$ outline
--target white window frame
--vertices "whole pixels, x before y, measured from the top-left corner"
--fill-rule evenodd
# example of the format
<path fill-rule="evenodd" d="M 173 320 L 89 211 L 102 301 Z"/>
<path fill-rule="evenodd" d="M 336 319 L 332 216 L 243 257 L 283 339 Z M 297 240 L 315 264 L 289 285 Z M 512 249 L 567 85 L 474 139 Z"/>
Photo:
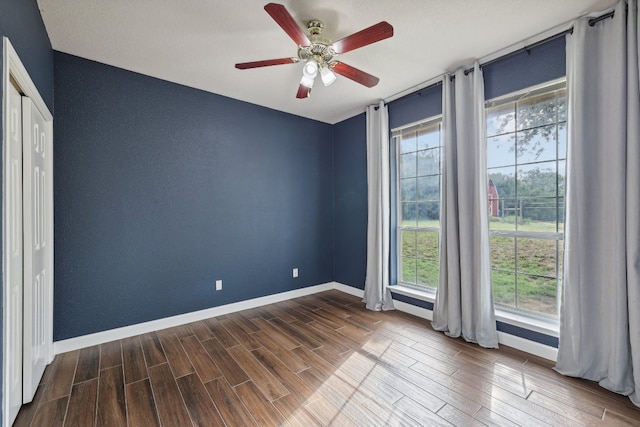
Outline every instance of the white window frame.
<path fill-rule="evenodd" d="M 442 170 L 444 158 L 443 134 L 442 121 L 442 114 L 434 116 L 430 117 L 392 129 L 391 134 L 395 145 L 396 165 L 396 198 L 395 202 L 397 223 L 395 227 L 396 235 L 396 265 L 397 285 L 394 285 L 395 290 L 405 287 L 415 291 L 431 300 L 435 295 L 437 285 L 434 287 L 417 285 L 417 283 L 409 283 L 401 281 L 402 273 L 402 231 L 415 231 L 437 233 L 439 243 L 440 241 L 440 226 L 436 227 L 402 227 L 401 173 L 401 145 L 400 143 L 402 132 L 412 128 L 416 129 L 438 125 L 439 127 L 440 139 L 439 143 L 440 155 L 439 166 L 440 164 L 440 187 L 439 191 L 440 207 L 442 202 Z M 440 262 L 438 253 L 438 263 Z"/>
<path fill-rule="evenodd" d="M 557 297 L 556 304 L 558 316 L 547 315 L 529 310 L 495 304 L 496 319 L 501 321 L 557 337 L 558 336 L 559 318 L 561 300 L 562 272 L 557 271 L 560 260 L 556 257 L 556 270 L 557 274 L 556 281 Z M 527 97 L 566 88 L 566 77 L 558 79 L 485 101 L 485 116 L 488 109 L 499 105 L 521 100 Z M 517 262 L 517 240 L 522 238 L 553 240 L 560 244 L 564 244 L 564 232 L 545 232 L 490 230 L 490 237 L 509 237 L 515 240 L 516 249 L 514 271 L 514 275 L 518 275 Z M 566 156 L 563 160 L 566 166 Z M 560 161 L 556 155 L 556 162 Z M 491 171 L 487 167 L 487 174 Z M 489 136 L 484 136 L 486 141 Z M 512 166 L 517 168 L 517 163 Z"/>

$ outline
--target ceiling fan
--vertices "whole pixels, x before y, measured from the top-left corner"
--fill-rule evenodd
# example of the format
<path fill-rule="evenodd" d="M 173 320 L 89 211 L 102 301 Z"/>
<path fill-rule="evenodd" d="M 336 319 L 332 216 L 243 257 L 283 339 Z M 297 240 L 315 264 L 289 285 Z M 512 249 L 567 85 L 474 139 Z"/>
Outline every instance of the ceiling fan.
<path fill-rule="evenodd" d="M 333 42 L 323 37 L 324 22 L 317 20 L 312 20 L 307 23 L 308 37 L 283 5 L 269 2 L 264 8 L 268 13 L 298 46 L 297 57 L 290 57 L 242 63 L 234 65 L 239 69 L 248 69 L 269 66 L 305 62 L 302 76 L 296 97 L 300 99 L 309 97 L 315 79 L 319 72 L 322 81 L 325 86 L 332 84 L 336 79 L 336 73 L 368 87 L 373 87 L 379 82 L 378 78 L 356 68 L 334 59 L 336 56 L 393 36 L 393 27 L 388 23 L 383 21 L 337 41 Z"/>

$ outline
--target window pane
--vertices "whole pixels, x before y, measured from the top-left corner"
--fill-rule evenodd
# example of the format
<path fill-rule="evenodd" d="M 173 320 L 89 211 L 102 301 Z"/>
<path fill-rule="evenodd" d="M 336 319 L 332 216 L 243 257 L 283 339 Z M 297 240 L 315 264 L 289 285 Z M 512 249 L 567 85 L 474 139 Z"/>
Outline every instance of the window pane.
<path fill-rule="evenodd" d="M 489 178 L 488 181 L 487 195 L 489 208 L 488 211 L 489 218 L 491 221 L 493 217 L 500 217 L 500 203 L 499 194 L 496 187 L 494 182 Z"/>
<path fill-rule="evenodd" d="M 435 228 L 439 227 L 440 203 L 438 202 L 419 202 L 417 204 L 418 226 L 425 228 Z"/>
<path fill-rule="evenodd" d="M 517 197 L 521 199 L 525 198 L 546 196 L 557 197 L 557 166 L 555 161 L 541 163 L 524 165 L 518 165 L 517 190 Z"/>
<path fill-rule="evenodd" d="M 515 138 L 514 134 L 510 134 L 493 137 L 487 139 L 487 166 L 490 168 L 515 164 Z"/>
<path fill-rule="evenodd" d="M 418 232 L 416 238 L 417 236 L 417 257 L 423 259 L 434 260 L 438 260 L 438 233 L 434 232 Z"/>
<path fill-rule="evenodd" d="M 563 276 L 564 256 L 564 240 L 560 240 L 556 242 L 558 250 L 558 264 L 557 275 L 556 277 L 560 279 L 560 283 Z"/>
<path fill-rule="evenodd" d="M 440 138 L 439 125 L 436 125 L 423 130 L 418 131 L 417 140 L 417 150 L 424 150 L 439 147 L 440 145 Z"/>
<path fill-rule="evenodd" d="M 518 214 L 517 209 L 518 205 L 515 192 L 515 167 L 496 168 L 489 170 L 489 181 L 494 186 L 489 186 L 488 192 L 491 196 L 492 202 L 489 208 L 491 209 L 490 228 L 493 230 L 515 230 L 514 220 Z"/>
<path fill-rule="evenodd" d="M 498 216 L 491 216 L 489 225 L 491 231 L 516 231 L 516 223 L 520 221 L 520 212 L 521 214 L 520 204 L 517 199 L 513 198 L 508 199 L 506 198 L 500 198 L 497 204 L 498 212 Z M 495 202 L 493 207 L 495 209 Z"/>
<path fill-rule="evenodd" d="M 440 176 L 438 175 L 433 176 L 421 177 L 417 179 L 417 200 L 430 201 L 440 201 Z"/>
<path fill-rule="evenodd" d="M 401 260 L 402 264 L 401 269 L 401 274 L 399 280 L 401 282 L 412 284 L 416 284 L 416 268 L 417 262 L 415 258 L 402 258 Z"/>
<path fill-rule="evenodd" d="M 557 101 L 558 109 L 558 121 L 567 121 L 567 106 L 566 89 L 562 89 L 557 91 L 557 95 L 558 97 Z"/>
<path fill-rule="evenodd" d="M 557 232 L 558 212 L 558 200 L 554 197 L 544 197 L 532 198 L 523 198 L 519 199 L 520 207 L 520 216 L 517 229 L 521 231 L 549 232 L 553 233 Z"/>
<path fill-rule="evenodd" d="M 503 270 L 507 272 L 515 272 L 516 268 L 515 259 L 515 239 L 511 237 L 504 237 L 492 236 L 490 240 L 491 260 L 492 269 L 497 270 Z"/>
<path fill-rule="evenodd" d="M 401 197 L 401 201 L 416 201 L 416 178 L 406 178 L 400 180 Z"/>
<path fill-rule="evenodd" d="M 518 132 L 517 137 L 517 162 L 521 163 L 538 162 L 556 159 L 556 134 L 557 126 L 554 125 L 538 127 L 533 129 Z"/>
<path fill-rule="evenodd" d="M 515 103 L 509 103 L 499 106 L 487 109 L 487 136 L 492 136 L 515 131 Z"/>
<path fill-rule="evenodd" d="M 518 102 L 517 113 L 517 129 L 520 130 L 530 129 L 536 127 L 555 123 L 557 121 L 556 96 L 553 92 L 526 98 Z"/>
<path fill-rule="evenodd" d="M 515 308 L 515 275 L 511 273 L 492 270 L 492 283 L 494 295 L 494 300 L 497 305 L 502 305 Z"/>
<path fill-rule="evenodd" d="M 564 197 L 565 193 L 565 188 L 566 182 L 565 184 L 566 176 L 566 161 L 559 161 L 558 164 L 558 196 L 560 197 Z"/>
<path fill-rule="evenodd" d="M 402 227 L 415 227 L 417 224 L 417 220 L 416 203 L 402 203 L 401 211 L 401 215 L 400 222 Z"/>
<path fill-rule="evenodd" d="M 416 177 L 416 152 L 411 152 L 413 153 L 401 154 L 400 159 L 401 163 L 400 168 L 400 178 L 409 177 Z"/>
<path fill-rule="evenodd" d="M 565 159 L 566 157 L 567 134 L 567 127 L 566 122 L 558 124 L 558 159 Z"/>
<path fill-rule="evenodd" d="M 410 231 L 402 230 L 401 233 L 401 257 L 417 257 L 416 246 L 416 231 Z"/>
<path fill-rule="evenodd" d="M 559 197 L 558 200 L 558 232 L 563 234 L 564 230 L 564 225 L 565 217 L 564 219 L 565 207 L 565 201 L 564 197 Z"/>
<path fill-rule="evenodd" d="M 440 172 L 440 151 L 439 147 L 434 149 L 422 150 L 417 153 L 417 175 L 419 176 L 439 174 Z"/>
<path fill-rule="evenodd" d="M 508 166 L 510 167 L 496 168 L 489 169 L 489 179 L 491 179 L 495 186 L 499 199 L 508 198 L 515 198 L 516 195 L 515 190 L 515 166 Z"/>
<path fill-rule="evenodd" d="M 402 135 L 400 145 L 400 149 L 401 153 L 416 152 L 416 144 L 417 140 L 414 132 L 410 132 L 412 133 Z"/>
<path fill-rule="evenodd" d="M 545 276 L 548 278 L 556 278 L 556 240 L 540 239 L 519 238 L 517 242 L 517 255 L 518 253 L 517 264 L 518 272 L 539 276 Z"/>
<path fill-rule="evenodd" d="M 551 279 L 532 276 L 522 274 L 518 274 L 517 279 L 517 294 L 518 308 L 529 310 L 540 313 L 552 315 L 557 315 L 557 298 L 556 279 Z"/>
<path fill-rule="evenodd" d="M 420 286 L 426 286 L 435 288 L 438 286 L 439 274 L 439 265 L 437 261 L 422 260 L 420 258 L 417 262 L 417 284 Z"/>

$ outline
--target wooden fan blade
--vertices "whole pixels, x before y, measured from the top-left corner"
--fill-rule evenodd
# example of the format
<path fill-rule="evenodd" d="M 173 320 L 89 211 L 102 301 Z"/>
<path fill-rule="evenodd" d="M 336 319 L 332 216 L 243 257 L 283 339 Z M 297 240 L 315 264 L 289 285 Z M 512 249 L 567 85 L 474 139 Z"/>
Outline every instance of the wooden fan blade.
<path fill-rule="evenodd" d="M 234 66 L 239 69 L 248 69 L 269 66 L 296 63 L 298 62 L 298 58 L 281 58 L 277 59 L 274 59 L 258 61 L 242 63 L 238 63 Z"/>
<path fill-rule="evenodd" d="M 332 46 L 336 53 L 340 54 L 348 52 L 353 50 L 376 42 L 393 36 L 393 27 L 388 23 L 384 21 L 334 42 Z"/>
<path fill-rule="evenodd" d="M 311 88 L 308 87 L 301 84 L 300 83 L 296 96 L 296 98 L 300 99 L 304 99 L 309 97 L 310 96 Z"/>
<path fill-rule="evenodd" d="M 296 22 L 283 5 L 274 3 L 268 3 L 264 8 L 267 12 L 281 27 L 298 46 L 307 46 L 312 44 L 305 33 Z"/>
<path fill-rule="evenodd" d="M 336 73 L 352 80 L 365 86 L 370 88 L 374 86 L 379 82 L 379 78 L 369 74 L 356 68 L 341 62 L 335 61 L 330 64 L 331 69 Z"/>

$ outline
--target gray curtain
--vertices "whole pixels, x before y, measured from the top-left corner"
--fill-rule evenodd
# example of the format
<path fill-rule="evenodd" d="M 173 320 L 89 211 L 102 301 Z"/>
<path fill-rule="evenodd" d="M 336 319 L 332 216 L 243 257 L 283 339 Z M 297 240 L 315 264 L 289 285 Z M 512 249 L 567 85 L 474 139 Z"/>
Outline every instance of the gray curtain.
<path fill-rule="evenodd" d="M 453 81 L 446 75 L 443 81 L 443 126 L 445 157 L 443 172 L 442 191 L 440 253 L 440 277 L 434 309 L 432 327 L 453 337 L 461 336 L 466 340 L 490 348 L 498 348 L 498 342 L 491 285 L 490 255 L 487 192 L 486 147 L 484 105 L 484 90 L 482 70 L 476 62 L 474 72 L 465 74 L 464 69 L 457 70 Z"/>
<path fill-rule="evenodd" d="M 637 0 L 629 0 L 627 16 L 624 0 L 616 5 L 613 19 L 605 19 L 590 27 L 586 19 L 577 20 L 572 34 L 567 36 L 568 136 L 564 279 L 561 314 L 560 342 L 556 370 L 563 374 L 598 381 L 602 387 L 629 396 L 635 405 L 640 406 L 640 120 L 640 101 L 638 59 L 638 21 Z"/>
<path fill-rule="evenodd" d="M 364 299 L 367 308 L 376 311 L 394 309 L 391 293 L 388 288 L 389 282 L 390 220 L 390 171 L 388 110 L 382 101 L 377 105 L 368 106 L 366 111 L 367 131 L 367 173 L 368 195 L 367 260 Z"/>

